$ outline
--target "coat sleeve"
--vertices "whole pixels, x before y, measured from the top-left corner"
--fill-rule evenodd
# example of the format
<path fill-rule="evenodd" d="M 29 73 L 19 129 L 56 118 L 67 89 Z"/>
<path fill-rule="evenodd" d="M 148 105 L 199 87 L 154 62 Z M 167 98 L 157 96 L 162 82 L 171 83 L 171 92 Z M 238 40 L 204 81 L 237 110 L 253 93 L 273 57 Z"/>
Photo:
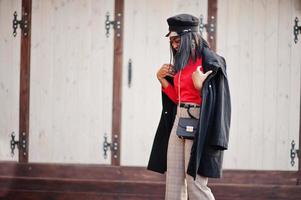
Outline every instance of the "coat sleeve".
<path fill-rule="evenodd" d="M 229 134 L 231 118 L 231 104 L 230 93 L 227 76 L 226 71 L 226 64 L 224 59 L 222 57 L 222 64 L 224 65 L 223 68 L 220 68 L 216 77 L 216 96 L 214 108 L 214 112 L 212 122 L 212 127 L 210 135 L 210 145 L 219 150 L 224 150 L 228 149 Z"/>

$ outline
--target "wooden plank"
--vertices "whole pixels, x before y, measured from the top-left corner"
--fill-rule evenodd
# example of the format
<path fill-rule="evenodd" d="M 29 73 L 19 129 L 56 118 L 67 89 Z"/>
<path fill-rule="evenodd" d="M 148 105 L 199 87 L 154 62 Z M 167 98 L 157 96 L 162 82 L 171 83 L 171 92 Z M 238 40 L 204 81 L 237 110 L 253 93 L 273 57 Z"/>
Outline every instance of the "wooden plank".
<path fill-rule="evenodd" d="M 240 169 L 253 169 L 254 166 L 253 163 L 255 161 L 250 159 L 250 146 L 251 148 L 250 139 L 252 136 L 251 130 L 252 130 L 251 124 L 253 119 L 251 117 L 252 108 L 251 107 L 252 85 L 252 61 L 253 57 L 252 53 L 252 49 L 253 41 L 249 38 L 252 38 L 252 32 L 249 28 L 253 25 L 253 0 L 245 0 L 241 1 L 236 1 L 231 3 L 239 3 L 239 13 L 233 13 L 235 17 L 239 16 L 238 23 L 234 30 L 238 31 L 239 44 L 236 57 L 237 59 L 236 66 L 240 70 L 234 75 L 239 77 L 238 81 L 239 85 L 236 91 L 239 95 L 239 99 L 237 107 L 238 107 L 239 113 L 238 129 L 239 139 L 237 139 L 236 144 L 238 149 L 236 153 L 236 158 Z"/>
<path fill-rule="evenodd" d="M 247 200 L 257 199 L 258 200 L 267 200 L 271 199 L 280 200 L 286 199 L 287 200 L 294 200 L 300 198 L 300 187 L 263 187 L 259 185 L 255 186 L 227 185 L 213 185 L 211 187 L 216 199 L 223 200 L 238 200 L 242 199 Z M 151 191 L 144 195 L 130 194 L 107 194 L 99 192 L 94 193 L 82 192 L 63 192 L 37 191 L 15 190 L 0 190 L 0 197 L 5 197 L 6 200 L 19 199 L 21 196 L 23 200 L 50 199 L 56 199 L 54 200 L 69 199 L 79 200 L 84 199 L 104 199 L 109 200 L 114 199 L 139 200 L 146 199 L 159 200 L 164 199 L 164 193 L 162 192 L 158 195 L 151 195 Z"/>
<path fill-rule="evenodd" d="M 48 195 L 48 198 L 57 199 L 64 197 L 61 195 L 65 194 L 66 196 L 73 195 L 74 199 L 77 199 L 83 195 L 95 195 L 107 197 L 128 197 L 128 199 L 132 199 L 132 197 L 144 198 L 163 199 L 164 195 L 164 184 L 160 183 L 144 182 L 139 181 L 135 182 L 111 181 L 106 180 L 102 181 L 82 181 L 60 180 L 34 179 L 8 178 L 0 177 L 0 197 L 8 197 L 15 192 L 15 196 L 11 196 L 15 198 L 20 197 L 22 194 L 29 198 L 27 195 L 31 195 L 39 193 L 41 195 Z M 232 199 L 237 200 L 244 199 L 248 200 L 255 199 L 261 200 L 268 199 L 279 199 L 293 200 L 301 198 L 301 186 L 291 185 L 271 185 L 249 184 L 208 184 L 214 194 L 216 199 L 228 200 Z M 31 199 L 35 198 L 32 195 Z M 75 196 L 77 193 L 79 196 Z"/>
<path fill-rule="evenodd" d="M 229 18 L 228 7 L 229 5 L 228 0 L 221 0 L 223 1 L 218 1 L 217 20 L 218 27 L 215 28 L 217 28 L 216 41 L 216 49 L 217 53 L 218 53 L 226 58 L 227 58 L 227 54 L 228 52 L 226 48 L 227 48 L 227 37 L 228 31 L 227 33 Z"/>
<path fill-rule="evenodd" d="M 32 199 L 45 197 L 53 199 L 62 199 L 67 198 L 80 199 L 85 197 L 110 199 L 112 197 L 129 198 L 164 199 L 165 182 L 164 175 L 151 172 L 142 167 L 131 167 L 91 165 L 57 164 L 18 164 L 10 162 L 0 162 L 0 197 L 11 198 L 27 197 Z M 301 197 L 301 186 L 296 186 L 296 181 L 298 177 L 298 173 L 289 171 L 261 171 L 239 170 L 225 170 L 224 175 L 222 179 L 210 179 L 208 184 L 217 199 L 227 200 L 234 199 L 278 199 L 297 199 Z"/>
<path fill-rule="evenodd" d="M 291 1 L 281 0 L 279 2 L 279 14 L 278 21 L 279 25 L 278 32 L 278 53 L 277 60 L 278 58 L 277 71 L 277 102 L 276 117 L 277 115 L 276 124 L 277 141 L 276 144 L 276 153 L 277 157 L 276 162 L 276 169 L 291 169 L 289 155 L 290 143 L 289 132 L 291 131 L 289 125 L 289 116 L 290 96 L 294 94 L 290 94 L 291 65 L 291 42 L 290 37 L 292 33 L 292 28 L 289 22 L 291 21 Z"/>
<path fill-rule="evenodd" d="M 19 134 L 19 113 L 20 75 L 20 50 L 21 32 L 18 28 L 16 37 L 13 37 L 12 20 L 14 11 L 16 11 L 20 20 L 21 16 L 21 2 L 18 0 L 12 0 L 10 1 L 0 1 L 0 48 L 0 100 L 1 104 L 0 127 L 0 160 L 12 160 L 17 161 L 19 156 L 17 146 L 14 152 L 14 157 L 11 156 L 10 142 L 10 134 L 14 131 L 16 138 L 14 139 L 18 140 Z"/>
<path fill-rule="evenodd" d="M 210 45 L 210 48 L 214 50 L 214 51 L 216 50 L 216 46 L 217 28 L 217 16 L 218 5 L 217 0 L 211 0 L 209 1 L 208 2 L 208 10 L 207 23 L 210 24 L 208 31 L 208 41 Z M 211 24 L 213 24 L 214 31 L 211 31 Z"/>
<path fill-rule="evenodd" d="M 159 200 L 164 200 L 164 191 L 160 190 L 160 195 L 153 195 L 151 191 L 148 191 L 148 193 L 143 195 L 131 194 L 124 194 L 112 193 L 110 194 L 102 193 L 99 191 L 95 192 L 62 192 L 22 190 L 17 190 L 13 189 L 9 190 L 0 190 L 0 197 L 5 197 L 6 200 L 20 199 L 21 196 L 23 200 L 50 199 L 57 200 L 68 199 L 72 199 L 76 200 L 87 199 L 92 200 L 97 199 L 116 200 L 114 199 L 125 200 L 140 200 L 144 199 Z M 216 199 L 223 200 L 242 200 L 240 199 L 249 200 L 255 199 L 258 200 L 267 200 L 271 199 L 280 200 L 286 199 L 287 200 L 294 200 L 300 198 L 300 187 L 295 186 L 289 187 L 266 187 L 259 185 L 248 185 L 246 186 L 230 184 L 228 185 L 215 185 L 211 186 L 211 187 Z M 159 193 L 158 190 L 154 192 Z"/>
<path fill-rule="evenodd" d="M 241 67 L 237 64 L 239 51 L 238 50 L 240 44 L 238 26 L 239 28 L 239 17 L 237 17 L 237 13 L 240 13 L 240 9 L 239 5 L 240 1 L 227 0 L 225 1 L 219 1 L 219 7 L 218 11 L 225 10 L 219 15 L 221 15 L 218 19 L 218 42 L 217 47 L 222 49 L 225 54 L 221 54 L 226 57 L 225 58 L 228 66 L 227 71 L 229 79 L 229 83 L 231 96 L 231 104 L 237 106 L 232 106 L 231 117 L 231 123 L 229 145 L 229 150 L 225 151 L 224 163 L 224 167 L 230 169 L 235 169 L 240 168 L 240 156 L 236 153 L 241 151 L 238 147 L 240 140 L 238 136 L 242 133 L 239 131 L 240 123 L 240 117 L 241 113 L 239 108 L 240 98 L 241 95 L 238 90 L 239 88 L 237 83 L 240 83 L 240 77 Z M 220 46 L 220 41 L 224 41 L 224 47 Z M 222 23 L 226 25 L 222 26 Z"/>
<path fill-rule="evenodd" d="M 12 178 L 17 177 L 21 178 L 36 179 L 42 178 L 52 180 L 70 180 L 97 181 L 101 180 L 124 181 L 135 181 L 154 182 L 161 183 L 165 182 L 165 175 L 149 171 L 142 167 L 132 167 L 110 166 L 99 165 L 61 164 L 18 164 L 11 162 L 0 162 L 0 177 Z M 208 183 L 241 184 L 250 184 L 273 185 L 296 185 L 298 174 L 297 172 L 289 171 L 266 171 L 244 170 L 224 170 L 222 179 L 210 179 Z"/>
<path fill-rule="evenodd" d="M 118 149 L 113 151 L 111 157 L 111 165 L 120 165 L 120 155 L 121 133 L 121 120 L 122 98 L 122 69 L 123 47 L 123 42 L 124 12 L 124 0 L 115 0 L 115 20 L 119 20 L 121 24 L 120 29 L 115 30 L 114 35 L 114 48 L 113 81 L 114 79 L 113 86 L 113 98 L 112 121 L 112 143 L 118 143 Z"/>
<path fill-rule="evenodd" d="M 277 135 L 276 124 L 277 113 L 276 115 L 277 105 L 277 69 L 276 67 L 278 63 L 278 32 L 279 26 L 278 22 L 279 8 L 279 2 L 272 0 L 267 0 L 265 3 L 266 11 L 264 20 L 265 28 L 265 41 L 263 46 L 264 50 L 265 61 L 264 65 L 265 71 L 264 75 L 265 77 L 264 84 L 263 86 L 265 91 L 263 101 L 264 107 L 263 109 L 264 115 L 263 148 L 263 169 L 274 169 L 277 167 L 276 163 L 277 157 L 276 150 L 276 144 L 278 139 Z"/>
<path fill-rule="evenodd" d="M 251 120 L 249 134 L 250 132 L 249 143 L 249 147 L 256 147 L 254 151 L 249 151 L 248 159 L 250 159 L 251 164 L 249 167 L 252 169 L 263 169 L 263 154 L 258 152 L 263 152 L 264 136 L 263 138 L 264 125 L 263 120 L 264 122 L 264 97 L 263 99 L 265 93 L 264 88 L 264 77 L 266 72 L 264 67 L 263 67 L 266 61 L 263 47 L 265 40 L 264 36 L 265 34 L 265 16 L 266 6 L 265 1 L 254 0 L 252 8 L 252 23 L 248 24 L 253 28 L 247 30 L 251 32 L 251 36 L 250 40 L 252 43 L 250 53 L 252 58 L 251 59 L 250 74 L 251 78 L 250 97 L 251 100 L 250 109 Z"/>
<path fill-rule="evenodd" d="M 28 156 L 29 134 L 29 116 L 30 82 L 30 70 L 31 36 L 31 20 L 32 0 L 22 0 L 22 16 L 27 15 L 28 25 L 28 32 L 25 37 L 24 32 L 22 29 L 21 42 L 21 59 L 20 63 L 21 67 L 20 72 L 20 103 L 19 124 L 19 140 L 20 144 L 19 153 L 19 162 L 25 163 L 28 162 Z"/>
<path fill-rule="evenodd" d="M 216 184 L 218 185 L 212 185 L 211 187 L 212 191 L 215 196 L 216 199 L 231 200 L 254 200 L 252 199 L 261 200 L 266 200 L 275 199 L 284 200 L 282 199 L 289 200 L 296 200 L 301 198 L 301 193 L 300 186 L 276 186 L 270 185 L 272 186 L 266 185 L 241 185 L 229 184 L 225 185 L 221 184 L 222 185 Z"/>
<path fill-rule="evenodd" d="M 142 196 L 145 194 L 151 195 L 158 196 L 163 193 L 165 189 L 163 183 L 148 182 L 138 181 L 132 181 L 98 180 L 85 180 L 51 179 L 35 178 L 37 179 L 29 178 L 20 178 L 0 177 L 0 188 L 8 190 L 12 189 L 15 190 L 29 190 L 38 191 L 61 192 L 74 192 L 91 193 L 91 192 L 103 194 L 116 194 L 123 195 L 134 194 L 138 196 Z M 150 191 L 154 191 L 151 194 Z"/>
<path fill-rule="evenodd" d="M 291 62 L 292 66 L 290 84 L 290 89 L 293 96 L 293 98 L 291 98 L 292 103 L 290 105 L 290 126 L 292 126 L 292 130 L 290 133 L 290 139 L 295 141 L 296 145 L 295 148 L 300 147 L 298 148 L 300 151 L 301 147 L 301 94 L 300 89 L 301 91 L 301 75 L 300 77 L 301 71 L 300 72 L 301 66 L 301 57 L 300 53 L 301 51 L 300 38 L 300 34 L 299 36 L 299 41 L 296 45 L 293 41 L 292 44 L 291 42 L 292 46 Z M 291 24 L 292 28 L 295 24 L 294 20 L 296 16 L 300 21 L 301 17 L 301 1 L 297 0 L 292 0 Z M 296 166 L 298 162 L 298 169 L 300 173 L 300 179 L 301 177 L 301 153 L 299 153 L 299 159 L 295 160 Z M 294 40 L 294 36 L 292 34 L 290 41 Z M 299 25 L 300 27 L 300 23 L 299 21 Z"/>
<path fill-rule="evenodd" d="M 16 190 L 0 190 L 0 199 L 2 196 L 4 200 L 18 200 L 22 197 L 22 200 L 39 200 L 43 199 L 62 200 L 71 200 L 69 199 L 78 200 L 117 200 L 115 199 L 122 200 L 155 200 L 164 199 L 164 196 L 160 195 L 161 196 L 150 195 L 144 194 L 146 195 L 128 194 L 107 194 L 96 192 L 97 193 L 71 192 L 60 192 L 40 191 L 36 191 Z"/>

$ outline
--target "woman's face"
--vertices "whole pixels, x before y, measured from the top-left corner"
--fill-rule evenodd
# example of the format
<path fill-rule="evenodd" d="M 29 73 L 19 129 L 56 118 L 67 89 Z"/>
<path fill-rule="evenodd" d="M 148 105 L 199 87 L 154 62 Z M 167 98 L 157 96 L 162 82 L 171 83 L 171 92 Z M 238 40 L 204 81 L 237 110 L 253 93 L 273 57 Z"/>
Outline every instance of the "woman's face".
<path fill-rule="evenodd" d="M 177 52 L 180 46 L 181 40 L 180 36 L 173 36 L 168 39 L 170 39 L 170 43 L 173 48 L 173 50 L 174 48 Z"/>

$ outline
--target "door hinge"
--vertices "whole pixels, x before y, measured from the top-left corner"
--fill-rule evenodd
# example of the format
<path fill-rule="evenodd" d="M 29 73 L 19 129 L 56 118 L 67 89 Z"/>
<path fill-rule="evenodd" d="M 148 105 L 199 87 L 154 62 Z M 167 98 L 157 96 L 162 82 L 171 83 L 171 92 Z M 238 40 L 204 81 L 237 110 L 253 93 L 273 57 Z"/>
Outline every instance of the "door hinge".
<path fill-rule="evenodd" d="M 298 26 L 299 19 L 297 18 L 299 17 L 296 17 L 294 23 L 295 21 L 294 29 L 293 27 L 294 38 L 294 42 L 297 43 L 298 41 L 298 35 L 301 34 L 301 26 Z"/>
<path fill-rule="evenodd" d="M 106 14 L 105 28 L 106 30 L 106 37 L 108 38 L 110 34 L 110 28 L 113 27 L 116 32 L 116 36 L 119 37 L 121 36 L 121 13 L 117 13 L 117 17 L 116 15 L 115 20 L 110 21 L 110 15 L 108 11 Z"/>
<path fill-rule="evenodd" d="M 207 24 L 209 23 L 205 24 L 204 21 L 204 16 L 202 15 L 200 15 L 200 20 L 199 29 L 202 36 L 203 36 L 204 31 L 206 31 L 209 36 L 210 34 L 210 38 L 211 40 L 215 39 L 213 37 L 213 33 L 216 32 L 215 23 L 215 17 L 213 16 L 211 16 L 211 22 L 213 23 Z"/>
<path fill-rule="evenodd" d="M 295 160 L 296 156 L 298 158 L 300 158 L 300 153 L 299 149 L 295 149 L 295 142 L 296 141 L 292 140 L 291 145 L 290 154 L 291 162 L 291 166 L 294 166 L 295 164 Z"/>
<path fill-rule="evenodd" d="M 16 37 L 17 33 L 17 31 L 18 25 L 23 32 L 23 35 L 26 36 L 28 35 L 29 27 L 28 14 L 29 13 L 25 12 L 24 13 L 22 16 L 21 20 L 18 20 L 17 17 L 17 13 L 15 10 L 14 14 L 14 18 L 12 22 L 13 22 L 13 36 Z"/>
<path fill-rule="evenodd" d="M 11 134 L 10 146 L 11 150 L 11 155 L 13 158 L 14 154 L 15 156 L 14 151 L 16 147 L 19 149 L 20 149 L 20 146 L 25 152 L 27 143 L 26 141 L 26 138 L 24 138 L 22 137 L 20 142 L 20 138 L 19 141 L 16 141 L 15 138 L 15 134 L 13 131 Z M 24 136 L 27 134 L 23 133 L 23 137 Z M 26 154 L 23 155 L 26 156 Z"/>
<path fill-rule="evenodd" d="M 118 157 L 117 153 L 118 147 L 118 140 L 117 142 L 118 135 L 115 134 L 114 137 L 113 141 L 110 144 L 108 141 L 106 133 L 105 132 L 104 137 L 103 148 L 104 154 L 103 154 L 105 159 L 107 159 L 107 153 L 110 149 L 112 153 L 114 159 L 117 159 Z"/>

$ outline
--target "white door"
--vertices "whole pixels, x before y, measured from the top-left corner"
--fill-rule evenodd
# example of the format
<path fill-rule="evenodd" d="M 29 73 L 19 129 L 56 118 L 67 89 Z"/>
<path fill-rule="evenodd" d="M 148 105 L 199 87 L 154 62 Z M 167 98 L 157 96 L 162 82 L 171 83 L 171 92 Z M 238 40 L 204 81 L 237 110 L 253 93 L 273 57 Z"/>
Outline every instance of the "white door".
<path fill-rule="evenodd" d="M 272 0 L 229 0 L 225 1 L 218 1 L 218 30 L 217 51 L 225 56 L 228 66 L 228 72 L 232 101 L 232 118 L 229 149 L 225 154 L 225 168 L 232 169 L 281 170 L 298 170 L 298 160 L 295 159 L 295 165 L 291 166 L 290 152 L 292 139 L 296 144 L 297 149 L 299 145 L 300 88 L 301 48 L 301 39 L 299 34 L 299 42 L 295 45 L 293 33 L 294 20 L 297 16 L 301 21 L 301 0 L 282 0 L 278 1 Z"/>
<path fill-rule="evenodd" d="M 16 10 L 18 17 L 19 21 L 21 17 L 21 0 L 0 0 L 0 69 L 0 103 L 1 101 L 0 110 L 0 160 L 11 160 L 18 161 L 18 150 L 17 145 L 14 151 L 14 155 L 12 158 L 10 147 L 11 133 L 14 132 L 15 134 L 15 140 L 18 140 L 19 130 L 19 105 L 20 83 L 20 46 L 21 42 L 20 37 L 21 30 L 17 28 L 17 34 L 15 38 L 13 35 L 12 22 L 14 13 Z"/>
<path fill-rule="evenodd" d="M 189 13 L 198 17 L 202 14 L 206 19 L 207 13 L 207 0 L 196 1 L 196 0 L 183 1 L 177 0 L 161 1 L 157 0 L 153 1 L 141 0 L 126 0 L 125 4 L 124 29 L 124 46 L 122 95 L 122 124 L 121 165 L 140 166 L 147 166 L 152 144 L 161 113 L 161 88 L 156 76 L 156 72 L 163 63 L 169 63 L 169 39 L 164 37 L 168 31 L 168 27 L 166 19 L 171 16 L 182 13 Z"/>
<path fill-rule="evenodd" d="M 114 14 L 114 1 L 108 0 L 80 0 L 70 1 L 54 0 L 50 1 L 38 0 L 33 0 L 32 19 L 31 68 L 30 99 L 30 127 L 29 162 L 58 163 L 87 163 L 110 164 L 110 154 L 104 160 L 103 151 L 104 132 L 110 141 L 112 118 L 112 85 L 113 55 L 113 41 L 112 37 L 107 38 L 105 27 L 106 12 L 110 12 L 111 18 Z"/>

